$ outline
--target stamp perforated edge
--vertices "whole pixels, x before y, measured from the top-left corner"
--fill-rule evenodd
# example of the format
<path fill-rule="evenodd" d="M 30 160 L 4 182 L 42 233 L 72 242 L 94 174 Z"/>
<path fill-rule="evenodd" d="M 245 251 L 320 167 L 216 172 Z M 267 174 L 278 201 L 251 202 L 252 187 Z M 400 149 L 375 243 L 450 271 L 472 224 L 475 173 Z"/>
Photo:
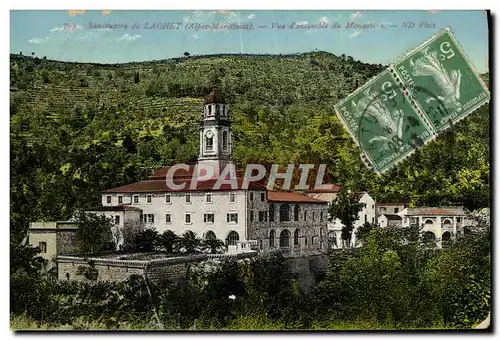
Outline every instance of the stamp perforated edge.
<path fill-rule="evenodd" d="M 359 142 L 356 135 L 351 129 L 351 128 L 344 119 L 340 112 L 339 107 L 343 105 L 344 103 L 363 90 L 368 86 L 376 81 L 386 73 L 391 73 L 388 67 L 371 78 L 352 92 L 338 103 L 334 105 L 334 109 L 341 122 L 344 127 L 348 132 L 351 138 L 355 143 L 358 147 L 360 151 L 360 157 L 365 166 L 374 171 L 377 175 L 381 175 L 384 172 L 380 172 L 376 167 L 373 161 L 365 150 Z"/>
<path fill-rule="evenodd" d="M 452 123 L 455 124 L 473 113 L 481 107 L 491 101 L 491 94 L 485 83 L 479 75 L 473 63 L 472 63 L 460 44 L 455 37 L 450 27 L 445 27 L 425 41 L 399 57 L 384 70 L 370 79 L 334 106 L 337 115 L 347 131 L 358 147 L 361 151 L 360 155 L 363 162 L 366 166 L 374 171 L 378 175 L 385 173 L 389 170 L 408 158 L 419 149 L 412 149 L 406 154 L 393 163 L 391 167 L 379 171 L 371 159 L 360 144 L 348 125 L 340 113 L 338 107 L 383 75 L 386 71 L 390 73 L 397 83 L 404 84 L 395 71 L 395 64 L 407 58 L 407 56 L 415 52 L 420 49 L 425 45 L 445 34 L 449 32 L 451 37 L 459 49 L 468 65 L 472 70 L 477 79 L 487 94 L 487 98 L 471 108 L 469 113 L 461 116 Z M 443 132 L 451 127 L 449 124 L 440 131 L 436 131 L 430 123 L 423 112 L 423 110 L 410 92 L 408 92 L 413 107 L 431 132 L 430 138 L 425 141 L 422 147 L 432 142 Z"/>
<path fill-rule="evenodd" d="M 394 76 L 404 85 L 403 81 L 400 78 L 395 67 L 396 63 L 404 60 L 411 54 L 419 51 L 436 39 L 447 33 L 456 45 L 468 66 L 471 68 L 472 72 L 487 95 L 485 99 L 468 109 L 468 113 L 461 115 L 453 120 L 452 124 L 455 124 L 473 113 L 481 107 L 491 101 L 491 93 L 474 65 L 467 54 L 465 52 L 462 46 L 455 37 L 451 27 L 447 26 L 419 45 L 414 48 L 409 52 L 401 56 L 393 63 L 391 63 L 389 68 Z M 409 88 L 409 97 L 417 110 L 419 115 L 423 116 L 425 122 L 429 123 L 433 133 L 433 138 L 427 141 L 424 145 L 436 139 L 441 132 L 444 132 L 451 128 L 451 124 L 449 122 L 438 130 L 436 130 L 428 120 L 424 113 L 423 109 L 420 105 L 414 98 L 413 94 Z"/>
<path fill-rule="evenodd" d="M 397 78 L 393 76 L 391 69 L 389 67 L 370 79 L 338 103 L 333 106 L 342 124 L 361 151 L 360 155 L 361 159 L 366 166 L 374 171 L 378 176 L 388 171 L 414 153 L 418 149 L 411 149 L 389 164 L 391 166 L 386 166 L 378 170 L 375 163 L 359 142 L 357 137 L 340 113 L 339 107 L 343 105 L 347 101 L 383 76 L 387 73 L 395 82 L 399 82 Z M 427 144 L 434 139 L 434 130 L 428 126 L 424 119 L 423 123 L 427 126 L 431 136 L 424 143 L 425 146 Z M 414 112 L 418 115 L 421 116 L 421 112 Z M 414 106 L 410 105 L 415 110 L 416 110 Z"/>

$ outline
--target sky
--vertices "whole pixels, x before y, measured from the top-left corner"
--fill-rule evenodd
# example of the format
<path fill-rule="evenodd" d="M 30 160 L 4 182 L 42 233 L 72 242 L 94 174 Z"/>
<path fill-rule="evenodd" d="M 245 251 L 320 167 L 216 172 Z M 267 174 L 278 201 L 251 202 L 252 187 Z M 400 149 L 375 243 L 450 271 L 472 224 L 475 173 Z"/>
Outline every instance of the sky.
<path fill-rule="evenodd" d="M 384 10 L 378 11 L 248 10 L 222 10 L 192 11 L 170 10 L 101 10 L 86 11 L 46 10 L 20 10 L 10 12 L 10 52 L 29 55 L 33 52 L 37 56 L 55 60 L 84 62 L 115 63 L 133 62 L 164 59 L 183 56 L 184 52 L 196 55 L 225 53 L 274 54 L 300 53 L 317 50 L 329 52 L 338 55 L 345 54 L 363 62 L 387 65 L 419 45 L 445 27 L 449 27 L 479 72 L 487 72 L 488 62 L 488 26 L 485 12 L 477 10 L 471 11 L 450 10 L 446 11 L 407 10 L 392 11 Z M 215 23 L 244 25 L 242 29 L 196 29 L 196 24 L 211 26 Z M 150 28 L 155 23 L 174 23 L 179 29 Z M 328 27 L 321 29 L 305 25 L 316 25 L 320 23 Z M 367 27 L 346 27 L 349 22 Z M 115 25 L 110 28 L 102 28 L 104 24 Z"/>

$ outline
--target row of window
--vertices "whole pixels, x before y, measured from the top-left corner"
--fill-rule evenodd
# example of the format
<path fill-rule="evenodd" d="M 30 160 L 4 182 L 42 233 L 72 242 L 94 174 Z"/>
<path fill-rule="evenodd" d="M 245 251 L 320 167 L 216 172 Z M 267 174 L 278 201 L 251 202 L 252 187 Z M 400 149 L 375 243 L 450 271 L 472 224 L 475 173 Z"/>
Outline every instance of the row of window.
<path fill-rule="evenodd" d="M 155 223 L 155 214 L 141 214 L 140 219 L 141 223 Z M 232 224 L 238 223 L 238 213 L 227 213 L 227 222 Z M 213 213 L 204 213 L 204 223 L 215 223 L 215 217 Z M 185 224 L 189 224 L 192 223 L 191 213 L 185 213 Z M 172 223 L 172 214 L 168 212 L 165 216 L 165 223 Z"/>
<path fill-rule="evenodd" d="M 208 132 L 205 136 L 205 149 L 208 151 L 213 150 L 214 140 L 214 138 L 212 134 L 208 134 Z M 228 133 L 227 131 L 223 131 L 222 136 L 222 146 L 223 150 L 227 150 L 228 146 Z"/>
<path fill-rule="evenodd" d="M 411 217 L 410 219 L 410 223 L 412 224 L 416 224 L 419 223 L 419 218 L 417 217 Z M 452 223 L 451 219 L 447 218 L 442 221 L 442 224 L 452 224 Z M 425 219 L 425 224 L 433 224 L 435 223 L 433 219 Z M 460 217 L 456 217 L 457 224 L 461 222 L 461 218 Z"/>
<path fill-rule="evenodd" d="M 213 202 L 212 197 L 212 193 L 206 193 L 205 196 L 205 203 L 211 203 Z M 231 192 L 229 194 L 229 199 L 230 203 L 234 203 L 236 202 L 236 198 L 235 193 Z M 191 203 L 191 193 L 187 193 L 183 196 L 185 196 L 185 202 L 187 203 Z M 170 204 L 171 202 L 171 194 L 165 194 L 165 203 Z M 133 204 L 139 204 L 139 195 L 134 195 L 133 198 Z M 148 194 L 147 196 L 146 194 L 146 203 L 152 203 L 152 194 Z M 107 204 L 111 204 L 112 202 L 112 196 L 108 195 L 107 197 L 106 195 L 106 200 Z M 118 204 L 123 204 L 123 196 L 118 196 Z"/>
<path fill-rule="evenodd" d="M 279 221 L 291 221 L 290 210 L 290 206 L 287 204 L 283 204 L 280 206 L 279 217 Z M 276 215 L 275 204 L 271 204 L 269 208 L 269 221 L 274 223 Z M 293 221 L 300 221 L 300 207 L 297 205 L 294 206 Z M 259 217 L 258 222 L 267 222 L 267 211 L 258 211 Z M 254 222 L 254 211 L 251 210 L 249 213 L 250 222 Z M 306 221 L 308 220 L 308 211 L 304 210 L 303 216 L 303 220 Z M 312 221 L 316 220 L 317 216 L 315 211 L 312 211 Z M 324 218 L 324 212 L 320 211 L 319 218 L 322 222 Z"/>
<path fill-rule="evenodd" d="M 285 229 L 280 233 L 279 240 L 279 247 L 287 247 L 291 246 L 290 241 L 291 236 L 289 231 Z M 269 236 L 269 247 L 275 247 L 275 242 L 276 234 L 275 230 L 271 230 Z M 294 233 L 293 240 L 293 245 L 295 246 L 299 245 L 299 229 L 296 229 Z M 313 245 L 317 243 L 317 236 L 311 236 L 311 244 Z M 304 237 L 304 245 L 307 246 L 308 244 L 308 237 Z M 320 238 L 323 239 L 323 231 L 324 230 L 320 229 Z"/>
<path fill-rule="evenodd" d="M 265 194 L 266 193 L 262 192 L 260 194 L 260 201 L 265 201 Z M 250 201 L 254 201 L 254 193 L 252 192 L 250 192 Z"/>
<path fill-rule="evenodd" d="M 225 115 L 227 114 L 227 109 L 225 105 L 223 105 L 215 104 L 215 114 L 218 115 L 220 114 Z M 207 107 L 204 108 L 204 113 L 209 116 L 213 115 L 212 114 L 212 105 L 208 105 Z M 222 111 L 221 109 L 222 106 Z M 208 107 L 208 110 L 207 108 Z"/>

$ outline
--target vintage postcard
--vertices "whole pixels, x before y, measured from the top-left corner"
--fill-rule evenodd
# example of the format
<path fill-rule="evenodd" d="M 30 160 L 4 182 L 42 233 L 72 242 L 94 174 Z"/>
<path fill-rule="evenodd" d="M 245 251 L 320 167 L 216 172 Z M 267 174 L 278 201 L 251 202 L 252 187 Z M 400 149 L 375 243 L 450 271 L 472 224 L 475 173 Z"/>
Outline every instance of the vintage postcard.
<path fill-rule="evenodd" d="M 252 331 L 491 330 L 491 144 L 491 13 L 484 10 L 102 10 L 11 10 L 10 19 L 10 326 L 12 331 Z"/>

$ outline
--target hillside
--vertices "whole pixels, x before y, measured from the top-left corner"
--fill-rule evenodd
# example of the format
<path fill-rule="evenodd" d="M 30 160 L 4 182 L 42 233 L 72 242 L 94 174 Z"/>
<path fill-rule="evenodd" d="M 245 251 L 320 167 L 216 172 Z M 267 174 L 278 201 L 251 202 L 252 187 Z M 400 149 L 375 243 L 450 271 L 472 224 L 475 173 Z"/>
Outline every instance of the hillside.
<path fill-rule="evenodd" d="M 380 200 L 400 200 L 406 197 L 412 204 L 464 203 L 471 206 L 484 206 L 489 201 L 489 122 L 488 107 L 484 107 L 456 126 L 451 137 L 449 133 L 421 150 L 387 176 L 378 177 L 366 169 L 359 159 L 359 152 L 335 116 L 333 105 L 383 69 L 382 65 L 365 64 L 348 56 L 336 56 L 322 51 L 296 55 L 222 55 L 190 57 L 148 62 L 109 65 L 61 62 L 16 55 L 10 56 L 11 178 L 11 223 L 16 234 L 25 229 L 28 221 L 38 219 L 64 219 L 77 207 L 86 207 L 98 203 L 100 190 L 143 179 L 159 166 L 196 160 L 198 152 L 198 131 L 201 114 L 201 98 L 211 86 L 218 85 L 225 94 L 230 106 L 235 147 L 234 158 L 239 163 L 255 162 L 300 163 L 326 163 L 331 180 L 356 190 L 368 190 Z"/>

